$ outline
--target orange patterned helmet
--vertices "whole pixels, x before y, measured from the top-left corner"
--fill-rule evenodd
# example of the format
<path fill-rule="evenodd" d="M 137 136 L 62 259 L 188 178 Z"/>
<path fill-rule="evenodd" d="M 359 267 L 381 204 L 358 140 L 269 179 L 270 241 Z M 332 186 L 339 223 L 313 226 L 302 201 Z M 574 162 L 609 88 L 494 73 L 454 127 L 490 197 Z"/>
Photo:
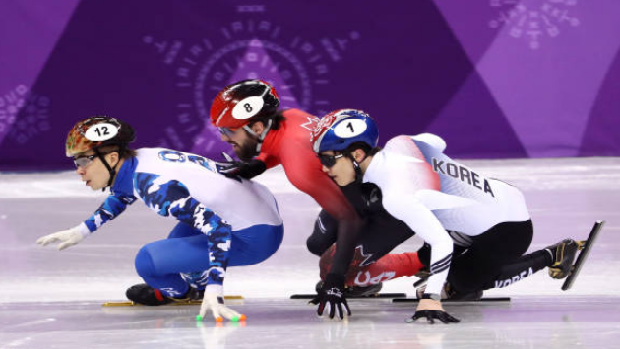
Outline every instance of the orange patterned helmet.
<path fill-rule="evenodd" d="M 95 150 L 100 147 L 108 145 L 118 145 L 122 148 L 126 147 L 129 143 L 135 140 L 135 132 L 131 126 L 119 120 L 105 116 L 95 116 L 80 121 L 69 131 L 66 142 L 66 156 L 71 157 L 77 154 L 86 152 L 90 150 Z"/>

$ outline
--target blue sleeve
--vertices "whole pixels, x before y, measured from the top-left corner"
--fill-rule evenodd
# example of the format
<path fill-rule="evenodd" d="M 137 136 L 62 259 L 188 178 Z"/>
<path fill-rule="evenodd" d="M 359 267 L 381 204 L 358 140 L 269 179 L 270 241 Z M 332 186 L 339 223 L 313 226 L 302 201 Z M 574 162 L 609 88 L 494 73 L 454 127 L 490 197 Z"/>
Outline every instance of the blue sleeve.
<path fill-rule="evenodd" d="M 136 173 L 134 179 L 136 190 L 147 206 L 162 216 L 167 217 L 171 216 L 201 231 L 208 236 L 209 244 L 209 258 L 212 266 L 209 270 L 208 284 L 222 285 L 228 261 L 228 254 L 231 238 L 231 227 L 213 211 L 207 208 L 190 195 L 189 189 L 179 181 L 162 179 L 157 175 L 146 173 Z"/>
<path fill-rule="evenodd" d="M 127 206 L 134 202 L 136 198 L 123 196 L 109 195 L 102 205 L 97 209 L 91 217 L 84 222 L 90 231 L 93 232 L 101 227 L 106 222 L 115 218 L 125 210 Z"/>

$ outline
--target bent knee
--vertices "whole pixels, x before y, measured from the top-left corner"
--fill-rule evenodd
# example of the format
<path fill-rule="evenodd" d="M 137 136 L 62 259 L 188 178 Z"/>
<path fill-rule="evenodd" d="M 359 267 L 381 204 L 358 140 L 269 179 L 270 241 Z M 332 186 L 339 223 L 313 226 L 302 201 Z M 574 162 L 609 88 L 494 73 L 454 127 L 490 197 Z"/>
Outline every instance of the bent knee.
<path fill-rule="evenodd" d="M 321 256 L 325 251 L 328 246 L 325 246 L 325 243 L 324 243 L 318 239 L 314 238 L 314 234 L 308 238 L 306 242 L 306 245 L 309 252 L 315 255 Z"/>
<path fill-rule="evenodd" d="M 272 249 L 264 251 L 261 253 L 257 253 L 249 255 L 246 260 L 247 265 L 253 265 L 258 264 L 266 260 L 276 253 L 279 249 L 279 245 L 277 246 L 276 246 Z"/>
<path fill-rule="evenodd" d="M 135 265 L 137 273 L 142 277 L 147 277 L 156 275 L 156 270 L 150 250 L 149 245 L 144 245 L 140 250 L 136 256 L 135 261 Z"/>

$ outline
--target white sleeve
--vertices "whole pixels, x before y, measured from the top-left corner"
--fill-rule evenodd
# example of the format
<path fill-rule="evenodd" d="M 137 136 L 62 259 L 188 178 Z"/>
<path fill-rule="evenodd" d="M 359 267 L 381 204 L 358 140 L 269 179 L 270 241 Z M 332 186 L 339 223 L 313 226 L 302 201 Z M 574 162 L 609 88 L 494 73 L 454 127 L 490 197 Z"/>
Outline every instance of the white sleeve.
<path fill-rule="evenodd" d="M 421 238 L 431 246 L 431 263 L 430 267 L 431 277 L 429 278 L 425 292 L 440 294 L 449 271 L 453 249 L 453 241 L 442 225 L 432 212 L 413 196 L 387 192 L 383 191 L 383 204 L 386 210 L 396 218 L 403 221 Z"/>
<path fill-rule="evenodd" d="M 447 146 L 446 142 L 443 139 L 436 135 L 429 133 L 423 133 L 413 136 L 411 136 L 411 138 L 417 141 L 425 142 L 440 152 L 444 152 Z"/>

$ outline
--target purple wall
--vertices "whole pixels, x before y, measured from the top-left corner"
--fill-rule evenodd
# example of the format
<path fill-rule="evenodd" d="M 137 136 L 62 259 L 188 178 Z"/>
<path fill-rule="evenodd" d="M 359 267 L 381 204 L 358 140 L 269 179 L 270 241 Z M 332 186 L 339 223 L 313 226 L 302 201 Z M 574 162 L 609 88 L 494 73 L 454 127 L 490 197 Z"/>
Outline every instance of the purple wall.
<path fill-rule="evenodd" d="M 400 133 L 434 132 L 446 138 L 452 156 L 478 158 L 620 155 L 620 53 L 619 0 L 482 0 L 478 1 L 418 0 L 390 6 L 363 5 L 358 1 L 292 1 L 275 3 L 267 0 L 175 1 L 119 0 L 97 1 L 57 0 L 52 3 L 30 0 L 0 3 L 0 170 L 42 170 L 69 169 L 70 163 L 64 156 L 64 137 L 76 120 L 99 113 L 124 119 L 138 129 L 137 147 L 158 145 L 219 157 L 219 151 L 228 149 L 208 123 L 209 104 L 219 89 L 234 80 L 259 77 L 274 83 L 285 107 L 299 107 L 318 115 L 343 107 L 362 108 L 379 120 L 383 142 Z"/>

